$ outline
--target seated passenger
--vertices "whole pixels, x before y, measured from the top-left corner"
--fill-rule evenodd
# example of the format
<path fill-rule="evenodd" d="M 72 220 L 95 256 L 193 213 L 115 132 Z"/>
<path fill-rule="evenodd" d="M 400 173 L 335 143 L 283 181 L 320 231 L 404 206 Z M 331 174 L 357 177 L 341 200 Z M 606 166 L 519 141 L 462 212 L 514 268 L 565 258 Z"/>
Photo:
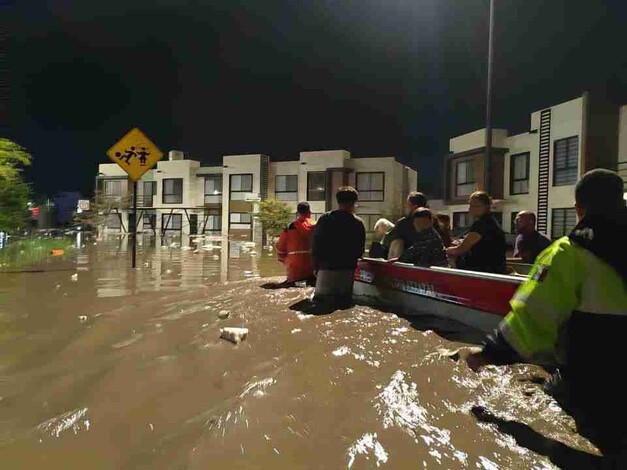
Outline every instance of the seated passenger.
<path fill-rule="evenodd" d="M 447 248 L 453 244 L 450 216 L 449 215 L 440 213 L 436 217 L 439 228 L 439 233 L 442 239 L 445 248 Z"/>
<path fill-rule="evenodd" d="M 428 198 L 422 193 L 414 191 L 409 193 L 405 204 L 407 216 L 400 219 L 396 222 L 395 226 L 388 234 L 386 238 L 390 245 L 388 256 L 389 259 L 400 257 L 403 253 L 413 245 L 414 239 L 416 233 L 412 225 L 412 215 L 414 211 L 420 207 L 428 207 Z"/>
<path fill-rule="evenodd" d="M 375 223 L 374 228 L 375 241 L 372 242 L 369 251 L 368 256 L 371 258 L 380 258 L 387 259 L 390 244 L 388 240 L 387 234 L 394 228 L 394 224 L 385 218 L 381 218 Z"/>
<path fill-rule="evenodd" d="M 522 211 L 517 214 L 515 221 L 515 225 L 517 236 L 515 241 L 514 256 L 515 262 L 519 259 L 524 263 L 531 264 L 535 263 L 535 260 L 539 254 L 551 245 L 551 241 L 547 237 L 536 230 L 536 215 L 530 211 Z"/>
<path fill-rule="evenodd" d="M 295 285 L 296 282 L 305 281 L 314 285 L 315 279 L 311 254 L 311 246 L 313 231 L 315 223 L 311 218 L 310 205 L 306 202 L 300 202 L 297 207 L 297 220 L 289 224 L 286 229 L 282 231 L 276 247 L 278 260 L 286 266 L 287 279 L 283 284 L 287 287 Z"/>
<path fill-rule="evenodd" d="M 506 263 L 506 253 L 505 236 L 503 231 L 491 212 L 492 200 L 489 194 L 483 191 L 476 191 L 469 197 L 469 213 L 475 220 L 464 236 L 463 240 L 459 245 L 450 247 L 446 250 L 449 257 L 457 258 L 456 267 L 462 269 L 501 274 L 505 274 L 507 270 Z"/>
<path fill-rule="evenodd" d="M 423 207 L 415 210 L 412 216 L 413 227 L 416 232 L 413 245 L 407 250 L 403 254 L 399 259 L 399 261 L 413 264 L 424 267 L 435 266 L 447 267 L 448 265 L 446 254 L 441 238 L 433 226 L 433 215 L 429 209 Z"/>

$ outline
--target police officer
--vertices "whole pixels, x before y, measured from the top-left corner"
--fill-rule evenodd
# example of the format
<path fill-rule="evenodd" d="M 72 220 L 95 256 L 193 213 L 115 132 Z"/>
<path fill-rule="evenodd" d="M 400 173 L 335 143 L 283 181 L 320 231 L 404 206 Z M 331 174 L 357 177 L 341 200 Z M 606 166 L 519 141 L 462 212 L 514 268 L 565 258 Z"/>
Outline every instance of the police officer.
<path fill-rule="evenodd" d="M 494 334 L 487 337 L 482 348 L 465 348 L 459 354 L 475 371 L 485 364 L 509 364 L 519 362 L 529 362 L 558 367 L 557 371 L 547 385 L 547 390 L 576 418 L 581 433 L 588 436 L 606 454 L 616 455 L 627 450 L 627 406 L 625 402 L 626 391 L 624 385 L 625 357 L 624 346 L 627 342 L 627 211 L 623 197 L 623 181 L 615 172 L 598 169 L 586 173 L 577 184 L 575 194 L 578 224 L 570 235 L 559 239 L 539 255 L 527 281 L 519 289 L 511 301 L 511 310 Z"/>

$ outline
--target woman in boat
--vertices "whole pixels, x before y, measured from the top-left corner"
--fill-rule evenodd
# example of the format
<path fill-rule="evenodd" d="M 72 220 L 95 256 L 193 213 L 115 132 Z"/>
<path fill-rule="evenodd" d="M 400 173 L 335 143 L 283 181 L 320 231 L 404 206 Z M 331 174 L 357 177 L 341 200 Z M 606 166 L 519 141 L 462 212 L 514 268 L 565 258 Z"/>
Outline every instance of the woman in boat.
<path fill-rule="evenodd" d="M 474 221 L 460 244 L 447 248 L 448 257 L 457 258 L 456 267 L 460 269 L 502 274 L 507 273 L 506 262 L 506 251 L 505 236 L 503 231 L 491 212 L 492 200 L 489 194 L 484 191 L 476 191 L 469 197 L 469 212 Z"/>

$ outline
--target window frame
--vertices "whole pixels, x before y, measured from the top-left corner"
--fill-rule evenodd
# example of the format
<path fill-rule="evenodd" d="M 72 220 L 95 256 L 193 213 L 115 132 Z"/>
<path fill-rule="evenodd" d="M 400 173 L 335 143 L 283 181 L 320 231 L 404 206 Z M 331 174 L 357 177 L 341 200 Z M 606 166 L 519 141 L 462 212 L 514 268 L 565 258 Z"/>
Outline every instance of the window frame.
<path fill-rule="evenodd" d="M 326 201 L 327 195 L 327 171 L 307 171 L 307 201 L 313 201 L 311 202 L 320 201 Z M 324 182 L 322 194 L 322 198 L 314 198 L 310 197 L 312 190 L 310 186 L 310 176 L 315 174 L 320 175 L 320 174 L 324 176 Z M 316 189 L 315 192 L 320 194 L 320 191 Z"/>
<path fill-rule="evenodd" d="M 241 174 L 233 174 L 229 175 L 229 200 L 243 200 L 246 198 L 240 199 L 233 199 L 233 194 L 239 194 L 252 193 L 254 185 L 254 173 L 243 173 Z M 250 176 L 250 190 L 244 190 L 240 189 L 236 190 L 233 189 L 233 177 L 243 177 L 246 176 Z"/>
<path fill-rule="evenodd" d="M 221 232 L 222 228 L 222 215 L 220 214 L 207 214 L 207 216 L 206 220 L 204 224 L 204 234 L 211 233 Z M 209 228 L 209 222 L 210 218 L 215 218 L 210 220 L 217 220 L 217 222 L 218 228 Z"/>
<path fill-rule="evenodd" d="M 374 233 L 374 226 L 377 221 L 382 218 L 382 214 L 370 213 L 357 213 L 356 216 L 362 219 L 364 223 L 366 233 Z"/>
<path fill-rule="evenodd" d="M 465 232 L 466 230 L 472 226 L 472 222 L 469 211 L 457 211 L 452 213 L 451 221 L 452 223 L 452 230 L 456 237 L 457 236 L 458 236 Z M 457 230 L 460 228 L 456 222 L 456 217 L 461 214 L 465 214 L 467 216 L 469 224 L 466 226 L 460 227 L 464 229 L 462 230 Z"/>
<path fill-rule="evenodd" d="M 111 212 L 105 215 L 105 223 L 105 229 L 120 230 L 122 229 L 122 224 L 121 215 L 119 212 Z M 116 225 L 112 226 L 109 223 L 109 219 L 113 219 L 114 217 L 116 221 Z"/>
<path fill-rule="evenodd" d="M 530 170 L 530 152 L 521 152 L 510 156 L 510 189 L 510 195 L 518 195 L 529 194 Z M 521 157 L 526 157 L 526 177 L 521 179 L 515 177 L 515 160 Z M 519 192 L 514 192 L 514 187 L 515 183 L 525 181 L 527 182 L 527 190 Z"/>
<path fill-rule="evenodd" d="M 463 159 L 465 160 L 455 161 L 455 198 L 462 198 L 467 197 L 471 194 L 476 190 L 477 184 L 475 174 L 475 159 Z M 462 182 L 459 182 L 459 166 L 463 164 L 467 164 L 471 165 L 471 180 L 466 180 Z M 474 187 L 468 194 L 460 194 L 459 187 L 464 185 L 468 185 L 473 183 Z M 465 176 L 467 176 L 467 172 L 465 172 Z"/>
<path fill-rule="evenodd" d="M 102 194 L 106 197 L 113 197 L 111 198 L 120 197 L 124 197 L 129 194 L 128 183 L 128 179 L 116 178 L 102 178 Z M 122 188 L 122 192 L 120 194 L 114 193 L 107 193 L 107 186 L 116 182 L 116 186 L 120 186 Z"/>
<path fill-rule="evenodd" d="M 162 218 L 161 223 L 162 221 L 161 231 L 164 233 L 170 231 L 174 231 L 178 232 L 182 231 L 183 221 L 183 214 L 179 213 L 162 213 Z M 174 216 L 180 218 L 180 228 L 172 228 L 170 221 L 171 221 Z M 165 223 L 166 217 L 168 217 L 168 227 Z"/>
<path fill-rule="evenodd" d="M 211 174 L 207 174 L 203 175 L 203 199 L 206 204 L 206 197 L 221 197 L 223 194 L 223 175 L 219 173 L 215 173 Z M 219 181 L 219 193 L 207 193 L 206 184 L 208 180 L 215 180 Z"/>
<path fill-rule="evenodd" d="M 554 187 L 575 185 L 579 169 L 579 156 L 580 150 L 579 135 L 575 135 L 568 137 L 558 139 L 553 142 L 553 154 L 552 171 L 553 169 L 552 184 Z M 566 162 L 566 167 L 557 169 L 557 159 L 556 157 L 558 144 L 565 142 L 569 143 L 569 142 L 574 140 L 577 145 L 574 157 L 574 167 L 569 160 L 569 156 L 567 153 Z M 575 175 L 573 179 L 564 183 L 558 183 L 556 182 L 558 171 L 566 172 L 567 171 L 574 170 Z M 569 144 L 567 148 L 570 148 Z"/>
<path fill-rule="evenodd" d="M 142 215 L 142 229 L 151 229 L 156 230 L 156 218 L 157 214 L 155 213 L 144 212 Z M 151 217 L 154 225 L 151 225 L 150 221 Z"/>
<path fill-rule="evenodd" d="M 385 171 L 375 171 L 373 172 L 356 172 L 355 177 L 355 188 L 360 195 L 360 200 L 371 202 L 385 202 Z M 382 175 L 382 190 L 363 189 L 359 187 L 359 175 Z M 362 193 L 381 193 L 381 199 L 362 199 Z M 371 179 L 368 180 L 371 186 Z"/>
<path fill-rule="evenodd" d="M 275 175 L 275 199 L 283 201 L 298 201 L 298 175 L 289 174 L 287 175 Z M 285 188 L 289 187 L 287 183 L 287 178 L 294 178 L 296 181 L 296 190 L 278 190 L 278 178 L 286 178 Z M 283 197 L 277 197 L 278 194 L 293 194 L 295 198 L 291 199 L 287 199 Z"/>
<path fill-rule="evenodd" d="M 183 204 L 183 178 L 164 178 L 162 181 L 162 204 Z M 166 182 L 170 181 L 180 181 L 180 194 L 178 194 L 179 197 L 176 202 L 166 202 L 166 196 L 177 196 L 177 192 L 171 193 L 166 193 Z M 174 189 L 176 189 L 176 183 L 175 185 Z"/>
<path fill-rule="evenodd" d="M 568 207 L 564 208 L 551 208 L 551 239 L 555 240 L 564 236 L 567 236 L 570 232 L 577 224 L 577 220 L 576 209 L 572 207 Z M 563 214 L 563 233 L 559 235 L 555 235 L 555 221 L 557 213 Z M 568 229 L 567 224 L 567 215 L 569 214 L 574 215 L 574 224 L 572 228 Z"/>

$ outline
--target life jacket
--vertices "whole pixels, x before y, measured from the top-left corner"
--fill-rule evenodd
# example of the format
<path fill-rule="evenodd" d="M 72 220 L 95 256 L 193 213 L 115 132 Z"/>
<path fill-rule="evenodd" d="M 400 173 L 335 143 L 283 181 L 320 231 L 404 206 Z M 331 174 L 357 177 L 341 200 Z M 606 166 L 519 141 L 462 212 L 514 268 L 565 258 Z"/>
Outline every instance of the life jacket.
<path fill-rule="evenodd" d="M 313 229 L 316 223 L 310 218 L 300 216 L 297 220 L 289 224 L 287 228 L 281 232 L 277 246 L 277 250 L 278 260 L 285 264 L 287 273 L 287 282 L 293 282 L 310 279 L 314 276 L 311 255 L 311 242 Z"/>

